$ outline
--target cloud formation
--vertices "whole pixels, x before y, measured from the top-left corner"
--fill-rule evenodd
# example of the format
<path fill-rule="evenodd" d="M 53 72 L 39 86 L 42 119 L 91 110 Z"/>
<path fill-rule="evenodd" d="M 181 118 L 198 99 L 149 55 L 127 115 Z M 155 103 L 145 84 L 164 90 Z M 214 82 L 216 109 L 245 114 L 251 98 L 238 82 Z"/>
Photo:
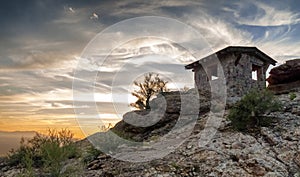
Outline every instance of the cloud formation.
<path fill-rule="evenodd" d="M 289 10 L 280 8 L 281 7 L 274 7 L 269 4 L 266 4 L 259 1 L 252 1 L 247 3 L 237 2 L 236 5 L 238 10 L 230 9 L 227 10 L 234 12 L 233 13 L 237 23 L 244 25 L 255 26 L 274 26 L 291 25 L 298 24 L 300 21 L 300 13 L 296 12 L 293 12 Z M 255 11 L 256 9 L 256 13 L 252 13 L 251 15 L 244 16 L 242 13 L 247 10 L 253 10 L 253 7 Z"/>

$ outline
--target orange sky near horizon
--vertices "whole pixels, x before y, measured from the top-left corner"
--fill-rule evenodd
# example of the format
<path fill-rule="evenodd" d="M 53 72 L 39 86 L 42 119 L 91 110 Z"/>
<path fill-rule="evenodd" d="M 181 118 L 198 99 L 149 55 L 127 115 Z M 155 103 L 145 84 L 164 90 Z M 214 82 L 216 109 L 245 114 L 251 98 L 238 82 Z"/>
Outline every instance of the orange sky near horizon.
<path fill-rule="evenodd" d="M 33 131 L 38 132 L 43 134 L 47 134 L 49 129 L 53 129 L 57 130 L 66 129 L 70 130 L 74 135 L 75 140 L 76 139 L 81 139 L 85 138 L 91 134 L 92 133 L 90 133 L 86 135 L 85 132 L 94 132 L 94 133 L 98 132 L 103 131 L 103 127 L 99 126 L 98 129 L 90 130 L 82 130 L 82 129 L 78 124 L 77 120 L 75 118 L 71 119 L 68 120 L 68 125 L 56 123 L 43 122 L 35 121 L 24 121 L 21 123 L 18 121 L 15 122 L 10 119 L 6 119 L 1 118 L 0 131 L 10 132 L 19 131 Z M 116 121 L 105 122 L 105 127 L 107 127 L 110 125 L 114 126 L 118 121 L 116 120 Z M 1 122 L 10 122 L 4 124 Z M 100 122 L 99 125 L 101 125 Z"/>

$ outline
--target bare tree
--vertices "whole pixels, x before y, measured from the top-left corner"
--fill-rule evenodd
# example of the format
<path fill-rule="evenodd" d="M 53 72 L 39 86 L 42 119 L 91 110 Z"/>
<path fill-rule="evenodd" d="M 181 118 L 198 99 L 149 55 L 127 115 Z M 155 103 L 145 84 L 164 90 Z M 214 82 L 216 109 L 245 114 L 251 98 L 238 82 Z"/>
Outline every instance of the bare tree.
<path fill-rule="evenodd" d="M 150 109 L 150 105 L 149 104 L 150 100 L 152 97 L 160 92 L 168 91 L 166 85 L 168 82 L 161 79 L 158 74 L 154 75 L 153 73 L 149 73 L 144 75 L 144 80 L 142 83 L 138 83 L 136 80 L 133 84 L 140 88 L 138 89 L 140 90 L 134 90 L 132 94 L 133 96 L 137 97 L 138 100 L 134 103 L 131 103 L 130 105 L 139 109 Z"/>

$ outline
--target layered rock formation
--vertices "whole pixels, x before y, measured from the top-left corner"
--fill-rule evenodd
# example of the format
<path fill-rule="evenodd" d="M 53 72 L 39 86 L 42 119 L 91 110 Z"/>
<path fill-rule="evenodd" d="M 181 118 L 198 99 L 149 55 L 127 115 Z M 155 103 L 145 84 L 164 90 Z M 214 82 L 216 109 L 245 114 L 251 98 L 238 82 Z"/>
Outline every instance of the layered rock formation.
<path fill-rule="evenodd" d="M 300 90 L 300 59 L 294 59 L 296 60 L 292 60 L 286 61 L 286 63 L 274 68 L 270 71 L 270 75 L 268 79 L 266 80 L 270 83 L 269 84 L 268 88 L 276 93 L 288 93 L 288 92 Z"/>

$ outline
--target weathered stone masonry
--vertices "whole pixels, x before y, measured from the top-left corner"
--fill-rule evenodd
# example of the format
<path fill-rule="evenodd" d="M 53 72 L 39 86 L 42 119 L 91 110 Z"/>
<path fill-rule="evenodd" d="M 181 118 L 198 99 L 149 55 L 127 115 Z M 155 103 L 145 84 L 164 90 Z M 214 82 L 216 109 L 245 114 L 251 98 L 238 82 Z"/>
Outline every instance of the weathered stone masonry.
<path fill-rule="evenodd" d="M 227 98 L 239 98 L 241 97 L 250 90 L 254 88 L 262 89 L 266 87 L 266 72 L 270 64 L 275 65 L 276 61 L 255 47 L 245 47 L 235 46 L 237 47 L 230 46 L 219 51 L 215 53 L 190 64 L 185 66 L 186 69 L 191 69 L 194 73 L 195 85 L 198 89 L 203 90 L 210 91 L 212 86 L 217 86 L 217 84 L 221 84 L 219 77 L 221 76 L 221 72 L 223 72 L 227 90 Z"/>

